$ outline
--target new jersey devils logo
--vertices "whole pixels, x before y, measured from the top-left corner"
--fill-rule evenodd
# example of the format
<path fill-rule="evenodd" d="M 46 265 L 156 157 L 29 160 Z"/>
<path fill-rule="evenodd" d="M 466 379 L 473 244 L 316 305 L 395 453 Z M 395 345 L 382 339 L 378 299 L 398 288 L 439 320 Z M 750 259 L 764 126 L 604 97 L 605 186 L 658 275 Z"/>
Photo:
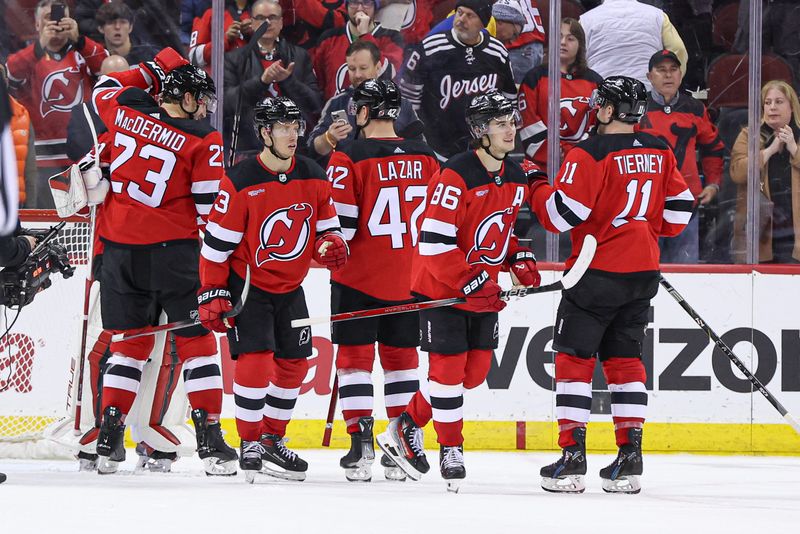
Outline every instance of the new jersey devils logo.
<path fill-rule="evenodd" d="M 510 207 L 502 211 L 494 212 L 482 221 L 475 230 L 474 245 L 467 255 L 467 260 L 469 264 L 485 263 L 491 265 L 499 265 L 505 260 L 514 220 L 514 208 Z"/>
<path fill-rule="evenodd" d="M 59 112 L 70 112 L 71 109 L 83 101 L 83 85 L 79 68 L 72 67 L 52 72 L 42 81 L 42 99 L 40 105 L 40 111 L 42 118 L 54 111 Z"/>
<path fill-rule="evenodd" d="M 260 245 L 256 253 L 256 265 L 260 266 L 269 261 L 290 261 L 300 256 L 304 251 L 311 234 L 311 226 L 310 222 L 313 212 L 312 207 L 306 203 L 301 203 L 277 210 L 271 214 L 263 221 L 260 231 Z"/>

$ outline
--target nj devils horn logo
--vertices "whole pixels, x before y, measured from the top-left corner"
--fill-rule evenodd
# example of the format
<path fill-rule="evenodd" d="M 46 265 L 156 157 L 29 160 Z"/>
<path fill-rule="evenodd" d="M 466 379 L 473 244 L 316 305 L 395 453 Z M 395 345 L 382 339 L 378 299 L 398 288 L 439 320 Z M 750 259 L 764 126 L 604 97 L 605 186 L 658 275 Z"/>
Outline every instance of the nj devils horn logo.
<path fill-rule="evenodd" d="M 505 259 L 511 234 L 512 226 L 515 218 L 513 208 L 507 208 L 506 210 L 494 212 L 483 220 L 476 228 L 474 239 L 475 244 L 466 256 L 469 264 L 485 263 L 491 265 L 500 265 Z"/>
<path fill-rule="evenodd" d="M 301 203 L 277 210 L 271 214 L 263 221 L 260 231 L 260 245 L 256 253 L 256 265 L 260 266 L 269 261 L 290 261 L 300 256 L 304 251 L 311 235 L 311 226 L 310 222 L 313 212 L 312 207 L 306 203 Z"/>
<path fill-rule="evenodd" d="M 81 72 L 76 66 L 61 70 L 52 72 L 42 81 L 42 98 L 40 106 L 41 117 L 44 117 L 53 111 L 60 112 L 70 112 L 71 109 L 83 101 L 83 87 L 81 79 Z"/>

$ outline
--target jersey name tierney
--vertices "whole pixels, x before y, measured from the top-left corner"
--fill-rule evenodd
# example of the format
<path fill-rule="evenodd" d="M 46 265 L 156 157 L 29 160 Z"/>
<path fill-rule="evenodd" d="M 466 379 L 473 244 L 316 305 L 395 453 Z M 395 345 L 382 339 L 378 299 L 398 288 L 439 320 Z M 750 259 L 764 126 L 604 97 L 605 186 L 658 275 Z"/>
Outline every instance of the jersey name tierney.
<path fill-rule="evenodd" d="M 616 163 L 620 174 L 639 174 L 643 173 L 656 174 L 662 174 L 663 162 L 663 155 L 655 154 L 630 154 L 614 156 L 613 159 Z"/>

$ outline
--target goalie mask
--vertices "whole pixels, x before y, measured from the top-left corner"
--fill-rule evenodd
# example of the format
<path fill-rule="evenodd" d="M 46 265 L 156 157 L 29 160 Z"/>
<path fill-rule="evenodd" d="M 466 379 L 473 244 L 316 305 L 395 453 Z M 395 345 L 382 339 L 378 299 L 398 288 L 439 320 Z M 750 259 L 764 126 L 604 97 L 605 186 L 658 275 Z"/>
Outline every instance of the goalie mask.
<path fill-rule="evenodd" d="M 613 105 L 612 119 L 631 124 L 637 124 L 645 113 L 647 109 L 647 91 L 643 83 L 633 78 L 622 76 L 611 76 L 602 81 L 591 95 L 589 103 L 590 109 L 598 110 L 607 105 Z"/>
<path fill-rule="evenodd" d="M 362 107 L 366 106 L 369 110 L 368 119 L 382 119 L 395 120 L 399 117 L 401 104 L 401 97 L 400 92 L 395 83 L 389 80 L 375 79 L 370 79 L 363 82 L 355 88 L 352 99 L 352 115 L 357 115 L 359 111 Z"/>
<path fill-rule="evenodd" d="M 272 145 L 265 145 L 275 157 L 284 160 L 289 159 L 293 156 L 287 157 L 276 152 L 274 138 L 292 136 L 303 137 L 306 125 L 299 108 L 294 101 L 286 97 L 269 97 L 254 105 L 254 125 L 257 137 L 263 141 L 261 133 L 263 127 L 268 135 L 273 139 Z"/>
<path fill-rule="evenodd" d="M 183 95 L 188 92 L 197 100 L 198 105 L 205 103 L 208 113 L 214 113 L 217 107 L 216 88 L 213 80 L 203 69 L 187 64 L 173 69 L 165 78 L 162 91 L 162 97 L 167 96 L 176 101 L 181 103 L 181 109 L 192 118 L 197 109 L 191 112 L 183 108 Z"/>

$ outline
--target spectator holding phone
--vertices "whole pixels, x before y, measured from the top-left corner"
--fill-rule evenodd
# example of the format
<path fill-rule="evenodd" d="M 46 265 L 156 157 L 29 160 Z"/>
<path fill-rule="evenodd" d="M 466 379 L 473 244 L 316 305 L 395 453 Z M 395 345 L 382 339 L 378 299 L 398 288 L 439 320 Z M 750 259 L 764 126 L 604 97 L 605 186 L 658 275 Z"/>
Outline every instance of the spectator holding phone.
<path fill-rule="evenodd" d="M 328 100 L 324 107 L 319 121 L 308 137 L 310 155 L 321 161 L 327 161 L 328 156 L 340 142 L 354 139 L 356 135 L 355 109 L 351 104 L 354 88 L 366 80 L 378 78 L 380 74 L 380 51 L 374 42 L 363 40 L 356 40 L 346 49 L 346 62 L 349 85 L 343 92 Z M 399 137 L 414 138 L 421 136 L 422 124 L 409 102 L 404 98 L 401 102 L 399 118 L 395 121 L 395 129 Z"/>
<path fill-rule="evenodd" d="M 32 208 L 55 208 L 47 181 L 49 177 L 67 168 L 70 162 L 66 154 L 66 132 L 71 109 L 85 100 L 91 92 L 95 77 L 108 53 L 100 44 L 79 34 L 77 22 L 71 18 L 68 7 L 54 0 L 40 0 L 35 11 L 35 26 L 39 34 L 38 40 L 22 50 L 9 56 L 7 63 L 7 73 L 10 87 L 18 99 L 29 111 L 36 135 L 35 146 L 38 171 L 35 183 L 26 185 L 28 194 L 26 205 Z"/>
<path fill-rule="evenodd" d="M 257 0 L 251 7 L 250 16 L 252 32 L 258 30 L 262 24 L 268 24 L 268 28 L 253 49 L 241 48 L 226 54 L 224 79 L 225 85 L 224 114 L 226 118 L 225 133 L 226 144 L 230 145 L 231 129 L 240 93 L 242 100 L 240 125 L 249 125 L 240 129 L 237 151 L 260 150 L 264 147 L 251 127 L 254 105 L 267 97 L 285 96 L 292 99 L 300 109 L 309 124 L 316 118 L 322 105 L 322 97 L 309 55 L 304 49 L 282 38 L 283 18 L 282 8 L 278 0 Z"/>
<path fill-rule="evenodd" d="M 224 40 L 224 51 L 228 52 L 244 46 L 248 41 L 254 30 L 250 12 L 253 4 L 253 0 L 227 0 L 223 17 L 223 25 L 225 29 Z M 209 7 L 201 17 L 194 20 L 192 30 L 189 47 L 189 59 L 192 64 L 202 67 L 210 66 L 211 58 L 211 29 L 212 9 Z"/>

